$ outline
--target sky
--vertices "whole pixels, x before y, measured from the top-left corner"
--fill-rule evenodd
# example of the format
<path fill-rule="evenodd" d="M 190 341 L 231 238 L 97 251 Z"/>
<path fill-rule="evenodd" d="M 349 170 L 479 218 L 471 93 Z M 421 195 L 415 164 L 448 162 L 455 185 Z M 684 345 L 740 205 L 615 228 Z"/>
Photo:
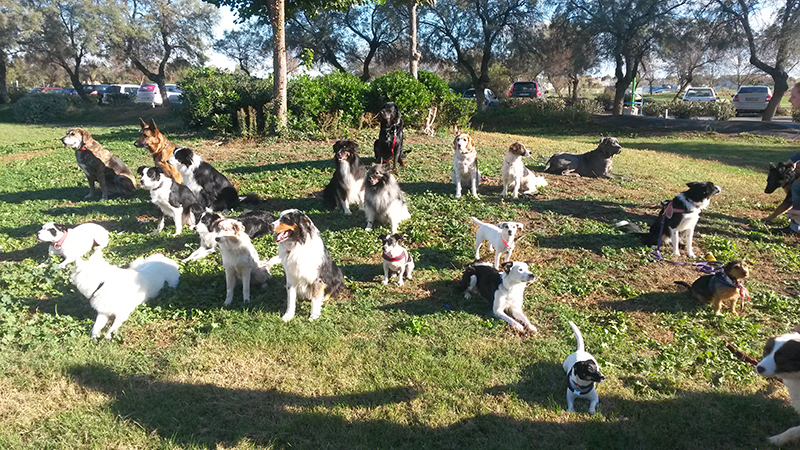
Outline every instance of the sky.
<path fill-rule="evenodd" d="M 235 21 L 236 17 L 235 13 L 228 7 L 220 7 L 219 10 L 221 18 L 220 21 L 214 30 L 214 40 L 222 38 L 225 31 L 235 29 L 236 27 Z M 236 66 L 236 62 L 229 58 L 212 50 L 209 56 L 209 65 L 215 67 L 228 70 L 233 70 Z"/>

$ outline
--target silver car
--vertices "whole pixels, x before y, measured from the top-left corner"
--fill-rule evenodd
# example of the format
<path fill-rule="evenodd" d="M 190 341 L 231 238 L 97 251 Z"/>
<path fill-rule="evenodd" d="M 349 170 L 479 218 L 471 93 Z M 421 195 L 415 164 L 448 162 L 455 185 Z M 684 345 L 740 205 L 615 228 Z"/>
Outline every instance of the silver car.
<path fill-rule="evenodd" d="M 732 97 L 732 103 L 736 109 L 738 115 L 741 113 L 750 112 L 763 113 L 772 97 L 772 92 L 768 86 L 741 86 L 736 94 Z"/>

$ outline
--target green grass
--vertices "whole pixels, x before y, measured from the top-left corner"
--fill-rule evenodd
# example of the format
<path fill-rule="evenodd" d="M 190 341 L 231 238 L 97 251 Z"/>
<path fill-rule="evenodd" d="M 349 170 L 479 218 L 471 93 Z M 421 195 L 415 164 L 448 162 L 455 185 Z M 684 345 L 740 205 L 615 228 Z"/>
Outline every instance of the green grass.
<path fill-rule="evenodd" d="M 381 285 L 379 236 L 387 227 L 364 232 L 365 216 L 325 210 L 314 196 L 330 179 L 332 142 L 220 141 L 186 133 L 165 114 L 162 128 L 176 143 L 193 147 L 235 182 L 242 192 L 257 192 L 272 213 L 294 206 L 309 214 L 346 277 L 347 293 L 325 305 L 320 320 L 308 322 L 309 303 L 300 301 L 297 317 L 288 324 L 279 320 L 286 303 L 282 268 L 265 288 L 254 287 L 250 304 L 243 305 L 238 287 L 232 308 L 224 308 L 225 282 L 219 254 L 181 265 L 181 284 L 136 311 L 110 343 L 89 340 L 94 313 L 34 235 L 43 222 L 100 222 L 112 232 L 106 258 L 119 265 L 158 251 L 180 260 L 199 245 L 193 232 L 172 238 L 172 226 L 154 236 L 155 216 L 147 191 L 139 191 L 133 199 L 96 202 L 83 200 L 88 188 L 71 152 L 58 142 L 68 124 L 48 128 L 0 123 L 0 178 L 0 425 L 0 449 L 118 448 L 176 449 L 181 448 L 631 448 L 736 449 L 767 448 L 766 438 L 800 422 L 778 381 L 762 379 L 726 349 L 726 342 L 757 358 L 766 339 L 800 323 L 798 242 L 771 235 L 760 221 L 781 199 L 763 193 L 767 162 L 783 160 L 796 150 L 796 143 L 772 138 L 702 134 L 619 137 L 624 149 L 615 159 L 614 170 L 636 181 L 588 180 L 550 176 L 540 196 L 501 200 L 497 181 L 482 185 L 480 198 L 453 199 L 451 136 L 407 134 L 408 167 L 399 171 L 399 182 L 408 195 L 412 218 L 399 226 L 417 263 L 414 279 L 402 287 Z M 701 218 L 695 241 L 695 253 L 750 260 L 754 271 L 748 285 L 754 297 L 742 316 L 716 316 L 672 283 L 701 275 L 687 267 L 653 262 L 634 237 L 622 234 L 610 225 L 621 218 L 645 224 L 655 216 L 659 202 L 680 192 L 687 181 L 711 180 L 724 188 Z M 514 253 L 515 259 L 528 260 L 539 279 L 526 289 L 525 310 L 540 333 L 521 337 L 491 315 L 486 301 L 464 298 L 456 286 L 462 269 L 473 257 L 474 229 L 470 216 L 492 221 L 515 220 L 525 223 L 525 234 Z M 483 174 L 497 180 L 506 147 L 520 139 L 535 155 L 531 167 L 540 171 L 547 156 L 557 151 L 585 152 L 595 147 L 600 135 L 522 135 L 474 132 Z M 599 388 L 599 414 L 586 415 L 586 402 L 577 402 L 578 414 L 567 413 L 561 362 L 575 347 L 568 320 L 576 322 L 608 378 Z M 132 168 L 153 161 L 133 144 L 139 129 L 136 110 L 97 125 L 79 122 Z M 352 133 L 367 157 L 377 129 Z M 261 258 L 273 257 L 277 246 L 267 237 L 254 240 Z"/>

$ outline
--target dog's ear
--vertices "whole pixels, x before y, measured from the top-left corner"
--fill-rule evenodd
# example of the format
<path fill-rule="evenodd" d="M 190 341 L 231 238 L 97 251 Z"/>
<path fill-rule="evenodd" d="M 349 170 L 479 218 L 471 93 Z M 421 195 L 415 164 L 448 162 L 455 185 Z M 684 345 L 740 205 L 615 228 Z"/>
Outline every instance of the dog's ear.
<path fill-rule="evenodd" d="M 508 223 L 506 222 L 501 222 L 497 223 L 497 225 L 499 228 L 508 229 L 509 227 Z"/>
<path fill-rule="evenodd" d="M 396 240 L 396 241 L 400 242 L 404 240 L 403 236 L 399 234 L 394 234 L 392 235 Z"/>
<path fill-rule="evenodd" d="M 238 221 L 234 221 L 232 225 L 233 230 L 236 234 L 240 234 L 245 232 L 245 228 L 243 224 L 242 223 Z"/>
<path fill-rule="evenodd" d="M 62 224 L 54 223 L 53 225 L 56 230 L 63 232 L 67 231 L 68 227 L 67 226 Z"/>
<path fill-rule="evenodd" d="M 383 234 L 378 235 L 379 239 L 383 242 L 386 238 L 389 235 Z"/>
<path fill-rule="evenodd" d="M 519 230 L 523 230 L 524 229 L 524 225 L 525 224 L 521 223 L 518 222 L 517 224 L 519 228 Z"/>
<path fill-rule="evenodd" d="M 139 176 L 143 176 L 146 166 L 140 166 L 137 168 L 137 172 Z"/>
<path fill-rule="evenodd" d="M 143 130 L 147 128 L 147 125 L 145 121 L 140 117 L 139 116 L 140 126 L 142 130 Z"/>
<path fill-rule="evenodd" d="M 501 264 L 500 267 L 501 270 L 507 273 L 509 273 L 514 263 L 513 261 L 508 261 Z"/>
<path fill-rule="evenodd" d="M 151 118 L 151 126 L 154 132 L 157 133 L 158 133 L 158 129 L 155 121 L 154 118 Z"/>
<path fill-rule="evenodd" d="M 776 166 L 772 163 L 769 164 L 769 169 L 772 170 L 776 168 Z"/>

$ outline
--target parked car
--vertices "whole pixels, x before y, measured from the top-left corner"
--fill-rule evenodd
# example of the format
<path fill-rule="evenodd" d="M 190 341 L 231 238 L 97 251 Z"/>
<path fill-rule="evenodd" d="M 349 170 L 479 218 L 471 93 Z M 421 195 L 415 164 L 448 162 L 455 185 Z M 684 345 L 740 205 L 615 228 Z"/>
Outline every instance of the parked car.
<path fill-rule="evenodd" d="M 182 90 L 179 86 L 172 84 L 165 85 L 169 101 L 174 104 L 180 104 L 182 101 Z"/>
<path fill-rule="evenodd" d="M 78 95 L 78 91 L 76 89 L 72 88 L 64 88 L 57 91 L 52 91 L 59 93 L 63 95 Z"/>
<path fill-rule="evenodd" d="M 499 101 L 495 94 L 489 88 L 485 88 L 484 92 L 485 102 L 485 107 L 495 107 L 499 105 Z M 462 94 L 462 98 L 476 98 L 476 93 L 474 88 L 470 88 Z"/>
<path fill-rule="evenodd" d="M 129 96 L 134 100 L 136 96 L 140 85 L 132 84 L 115 84 L 108 87 L 103 94 L 101 98 L 101 104 L 109 104 L 109 95 L 114 94 L 125 94 Z"/>
<path fill-rule="evenodd" d="M 160 90 L 157 84 L 142 84 L 138 90 L 136 100 L 137 103 L 149 103 L 154 107 L 163 105 L 163 100 L 161 96 Z M 165 86 L 170 102 L 181 103 L 181 99 L 180 96 L 182 91 L 176 84 L 166 84 Z"/>
<path fill-rule="evenodd" d="M 737 115 L 746 112 L 750 112 L 763 113 L 772 97 L 772 92 L 768 86 L 741 86 L 733 96 L 732 103 L 736 109 Z"/>
<path fill-rule="evenodd" d="M 535 81 L 518 81 L 513 83 L 508 95 L 509 97 L 528 98 L 540 98 L 543 96 L 543 92 L 540 88 L 539 83 Z"/>
<path fill-rule="evenodd" d="M 37 87 L 32 89 L 27 93 L 31 94 L 36 93 L 60 93 L 63 89 L 64 88 L 56 87 Z"/>
<path fill-rule="evenodd" d="M 683 101 L 705 102 L 714 101 L 718 99 L 713 88 L 711 87 L 693 87 L 687 89 L 683 97 Z"/>
<path fill-rule="evenodd" d="M 105 84 L 88 84 L 83 86 L 84 92 L 90 95 L 97 95 L 101 96 L 111 85 Z"/>

